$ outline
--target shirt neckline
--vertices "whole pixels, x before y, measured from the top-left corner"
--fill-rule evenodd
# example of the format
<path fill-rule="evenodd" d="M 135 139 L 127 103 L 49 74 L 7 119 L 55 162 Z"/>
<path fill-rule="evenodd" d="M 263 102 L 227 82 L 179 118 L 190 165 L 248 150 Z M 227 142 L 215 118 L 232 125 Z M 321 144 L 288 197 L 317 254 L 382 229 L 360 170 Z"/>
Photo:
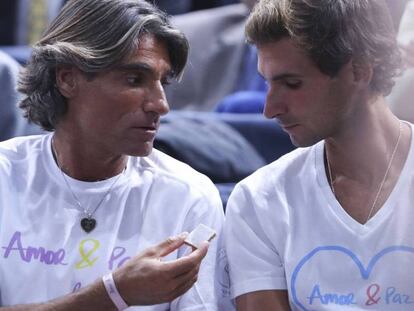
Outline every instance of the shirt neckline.
<path fill-rule="evenodd" d="M 74 191 L 99 191 L 111 184 L 119 177 L 119 179 L 114 186 L 114 190 L 115 189 L 128 181 L 128 177 L 131 173 L 133 164 L 131 157 L 128 158 L 126 170 L 114 176 L 104 180 L 91 182 L 87 181 L 83 181 L 75 179 L 68 175 L 63 172 L 61 172 L 54 159 L 51 146 L 52 141 L 53 133 L 49 133 L 51 134 L 46 134 L 43 138 L 42 146 L 43 152 L 44 157 L 43 157 L 45 165 L 54 181 L 58 183 L 63 185 L 65 182 L 63 178 L 62 173 L 64 174 L 66 179 L 69 183 L 71 187 Z M 124 176 L 118 176 L 122 174 Z"/>
<path fill-rule="evenodd" d="M 328 178 L 325 173 L 324 150 L 325 142 L 323 141 L 319 142 L 315 147 L 314 151 L 315 163 L 315 168 L 320 191 L 327 203 L 327 208 L 338 220 L 352 231 L 358 233 L 365 233 L 370 231 L 379 225 L 384 221 L 389 218 L 390 214 L 394 211 L 401 189 L 404 185 L 409 177 L 409 173 L 414 170 L 413 151 L 414 153 L 413 140 L 414 138 L 413 125 L 407 122 L 411 129 L 411 139 L 408 154 L 399 177 L 390 194 L 379 210 L 364 224 L 362 224 L 357 221 L 346 212 L 337 200 L 332 191 Z"/>

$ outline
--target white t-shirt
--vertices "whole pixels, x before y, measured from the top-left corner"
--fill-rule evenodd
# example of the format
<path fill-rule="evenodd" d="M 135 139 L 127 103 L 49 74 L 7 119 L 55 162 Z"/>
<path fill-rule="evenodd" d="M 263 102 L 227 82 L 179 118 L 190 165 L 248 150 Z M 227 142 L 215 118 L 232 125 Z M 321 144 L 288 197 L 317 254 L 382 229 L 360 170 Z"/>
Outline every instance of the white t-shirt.
<path fill-rule="evenodd" d="M 259 290 L 287 290 L 292 310 L 414 310 L 414 148 L 411 143 L 409 155 L 398 181 L 390 196 L 381 209 L 363 226 L 345 212 L 332 193 L 325 172 L 323 156 L 324 141 L 311 147 L 296 150 L 258 171 L 238 184 L 227 204 L 225 238 L 230 269 L 232 297 Z"/>
<path fill-rule="evenodd" d="M 220 244 L 220 238 L 224 218 L 221 201 L 217 190 L 208 178 L 182 163 L 156 150 L 147 157 L 138 158 L 130 157 L 126 168 L 93 216 L 97 222 L 96 228 L 88 234 L 81 229 L 80 221 L 84 216 L 67 186 L 51 152 L 51 134 L 41 136 L 32 136 L 13 139 L 0 143 L 0 305 L 4 306 L 25 303 L 44 302 L 72 292 L 91 283 L 105 274 L 116 269 L 137 253 L 164 240 L 170 236 L 194 229 L 200 222 L 215 229 L 220 237 L 212 241 L 207 255 L 202 262 L 197 283 L 184 295 L 171 303 L 142 307 L 132 307 L 128 310 L 218 310 L 217 301 L 225 290 L 223 271 L 225 261 L 219 262 Z M 100 182 L 82 182 L 66 176 L 71 188 L 83 206 L 94 209 L 118 176 Z M 164 258 L 170 260 L 180 257 L 190 249 L 183 247 Z"/>

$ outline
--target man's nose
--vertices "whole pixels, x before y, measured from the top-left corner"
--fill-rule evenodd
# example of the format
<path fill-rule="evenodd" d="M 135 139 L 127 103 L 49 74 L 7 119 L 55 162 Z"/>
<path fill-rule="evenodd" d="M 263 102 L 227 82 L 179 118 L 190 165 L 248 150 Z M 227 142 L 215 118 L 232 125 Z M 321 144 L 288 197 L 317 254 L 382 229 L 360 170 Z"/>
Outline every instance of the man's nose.
<path fill-rule="evenodd" d="M 266 118 L 271 119 L 275 118 L 282 114 L 286 112 L 286 105 L 285 101 L 282 97 L 274 88 L 269 86 L 267 94 L 266 99 L 265 105 L 263 113 Z"/>
<path fill-rule="evenodd" d="M 144 106 L 144 110 L 147 112 L 154 112 L 158 114 L 159 115 L 164 115 L 168 113 L 170 109 L 165 95 L 164 89 L 160 81 L 158 81 L 150 91 L 149 90 L 150 94 L 148 94 L 148 98 Z"/>

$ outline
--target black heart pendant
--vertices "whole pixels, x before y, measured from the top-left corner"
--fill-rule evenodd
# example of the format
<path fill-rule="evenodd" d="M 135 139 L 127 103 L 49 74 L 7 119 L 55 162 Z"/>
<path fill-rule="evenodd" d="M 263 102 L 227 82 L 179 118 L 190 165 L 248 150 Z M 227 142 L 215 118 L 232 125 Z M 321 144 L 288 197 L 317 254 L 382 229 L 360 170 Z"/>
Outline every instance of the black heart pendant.
<path fill-rule="evenodd" d="M 83 230 L 87 233 L 91 232 L 96 226 L 96 220 L 93 218 L 83 218 L 82 220 L 81 218 L 81 223 L 80 223 Z"/>

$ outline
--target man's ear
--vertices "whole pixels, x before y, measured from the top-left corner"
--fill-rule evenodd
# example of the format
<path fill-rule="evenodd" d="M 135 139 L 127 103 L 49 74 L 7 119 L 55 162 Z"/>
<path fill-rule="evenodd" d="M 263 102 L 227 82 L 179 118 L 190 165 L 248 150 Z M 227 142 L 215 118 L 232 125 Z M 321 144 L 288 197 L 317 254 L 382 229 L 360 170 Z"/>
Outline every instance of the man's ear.
<path fill-rule="evenodd" d="M 352 60 L 351 63 L 352 67 L 353 77 L 355 83 L 363 84 L 365 86 L 369 85 L 371 82 L 373 74 L 373 68 L 371 64 L 367 62 Z"/>
<path fill-rule="evenodd" d="M 58 66 L 56 69 L 56 81 L 57 87 L 62 95 L 67 98 L 72 98 L 76 95 L 78 82 L 78 71 L 75 67 L 71 66 Z"/>

